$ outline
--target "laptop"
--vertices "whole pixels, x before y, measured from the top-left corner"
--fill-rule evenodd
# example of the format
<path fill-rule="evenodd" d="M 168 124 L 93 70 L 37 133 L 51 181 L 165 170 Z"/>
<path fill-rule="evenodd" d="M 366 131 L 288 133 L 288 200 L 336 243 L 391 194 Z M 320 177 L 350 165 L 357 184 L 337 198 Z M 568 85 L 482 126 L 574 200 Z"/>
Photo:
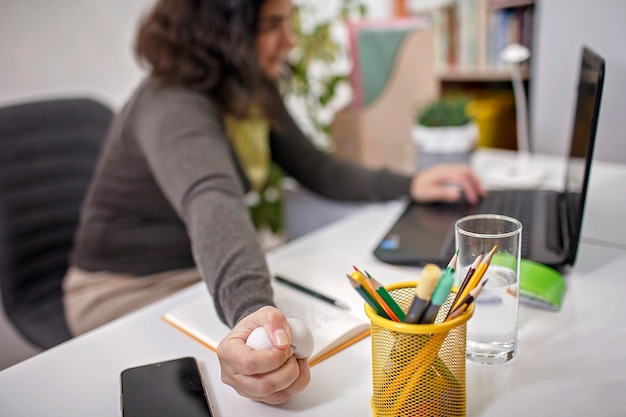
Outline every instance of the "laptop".
<path fill-rule="evenodd" d="M 588 186 L 605 71 L 604 59 L 587 47 L 582 47 L 575 113 L 564 187 L 562 191 L 537 190 L 502 190 L 492 191 L 475 206 L 464 203 L 409 204 L 399 218 L 374 249 L 374 256 L 380 260 L 391 264 L 411 266 L 422 266 L 428 262 L 446 266 L 455 251 L 454 224 L 456 220 L 466 215 L 481 213 L 494 213 L 508 215 L 521 221 L 523 225 L 522 257 L 560 270 L 575 263 L 579 243 L 585 202 Z"/>

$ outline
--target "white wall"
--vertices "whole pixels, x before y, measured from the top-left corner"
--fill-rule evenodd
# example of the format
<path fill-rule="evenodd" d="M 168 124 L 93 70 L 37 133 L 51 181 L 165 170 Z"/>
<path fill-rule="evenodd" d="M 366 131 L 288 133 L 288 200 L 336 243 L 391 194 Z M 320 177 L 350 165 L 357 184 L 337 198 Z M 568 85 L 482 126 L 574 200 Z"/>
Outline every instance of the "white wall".
<path fill-rule="evenodd" d="M 537 16 L 533 59 L 531 97 L 531 133 L 535 151 L 562 155 L 566 153 L 573 119 L 575 91 L 581 45 L 586 44 L 606 59 L 606 75 L 597 134 L 595 157 L 606 161 L 626 162 L 626 118 L 623 113 L 626 108 L 626 26 L 623 21 L 626 16 L 626 0 L 537 0 Z"/>
<path fill-rule="evenodd" d="M 153 0 L 0 0 L 0 105 L 32 98 L 86 94 L 97 97 L 115 108 L 121 106 L 142 77 L 142 71 L 135 61 L 132 48 L 138 19 L 153 4 Z M 390 0 L 368 0 L 370 14 L 377 17 L 389 15 L 392 4 Z M 320 17 L 336 9 L 340 5 L 340 0 L 325 0 L 324 7 L 320 8 Z M 316 3 L 316 0 L 298 0 L 304 2 Z"/>
<path fill-rule="evenodd" d="M 0 104 L 31 98 L 85 94 L 97 97 L 114 107 L 121 105 L 141 76 L 141 71 L 134 61 L 132 49 L 136 23 L 140 15 L 153 0 L 4 0 L 0 0 Z"/>

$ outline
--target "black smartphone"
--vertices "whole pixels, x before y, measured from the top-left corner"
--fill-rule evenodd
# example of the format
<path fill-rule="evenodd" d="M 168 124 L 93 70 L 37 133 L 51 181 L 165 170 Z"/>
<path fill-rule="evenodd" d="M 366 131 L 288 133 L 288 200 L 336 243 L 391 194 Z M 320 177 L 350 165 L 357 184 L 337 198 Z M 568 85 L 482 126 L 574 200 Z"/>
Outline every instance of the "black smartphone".
<path fill-rule="evenodd" d="M 144 365 L 124 370 L 121 374 L 121 405 L 123 417 L 214 417 L 209 396 L 196 359 L 192 357 L 184 357 L 176 359 Z"/>

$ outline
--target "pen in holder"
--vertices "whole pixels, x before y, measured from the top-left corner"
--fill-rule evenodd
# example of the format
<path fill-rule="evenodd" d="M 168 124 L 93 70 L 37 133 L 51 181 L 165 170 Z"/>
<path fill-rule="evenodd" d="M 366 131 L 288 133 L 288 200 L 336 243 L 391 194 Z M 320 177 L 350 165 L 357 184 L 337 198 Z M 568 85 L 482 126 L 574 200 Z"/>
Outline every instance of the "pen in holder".
<path fill-rule="evenodd" d="M 473 304 L 468 308 L 465 313 L 456 318 L 443 322 L 457 291 L 454 287 L 447 300 L 442 306 L 434 324 L 411 324 L 392 321 L 378 315 L 369 305 L 364 306 L 371 323 L 373 392 L 371 402 L 375 416 L 387 416 L 391 417 L 425 415 L 466 416 L 466 323 L 473 313 Z M 406 311 L 414 298 L 416 282 L 404 282 L 385 287 L 393 299 Z"/>

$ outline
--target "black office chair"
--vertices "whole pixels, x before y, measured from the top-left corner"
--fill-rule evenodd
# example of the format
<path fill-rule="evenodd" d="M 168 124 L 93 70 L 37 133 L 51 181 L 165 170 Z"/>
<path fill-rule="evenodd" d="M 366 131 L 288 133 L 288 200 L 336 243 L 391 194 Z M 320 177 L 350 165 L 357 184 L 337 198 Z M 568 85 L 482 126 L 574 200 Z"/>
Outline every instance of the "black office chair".
<path fill-rule="evenodd" d="M 71 98 L 25 103 L 0 109 L 0 290 L 6 314 L 14 327 L 23 337 L 40 348 L 46 349 L 71 338 L 64 314 L 61 283 L 68 267 L 68 257 L 79 216 L 79 209 L 92 175 L 100 148 L 112 116 L 112 111 L 101 103 L 85 98 Z"/>

